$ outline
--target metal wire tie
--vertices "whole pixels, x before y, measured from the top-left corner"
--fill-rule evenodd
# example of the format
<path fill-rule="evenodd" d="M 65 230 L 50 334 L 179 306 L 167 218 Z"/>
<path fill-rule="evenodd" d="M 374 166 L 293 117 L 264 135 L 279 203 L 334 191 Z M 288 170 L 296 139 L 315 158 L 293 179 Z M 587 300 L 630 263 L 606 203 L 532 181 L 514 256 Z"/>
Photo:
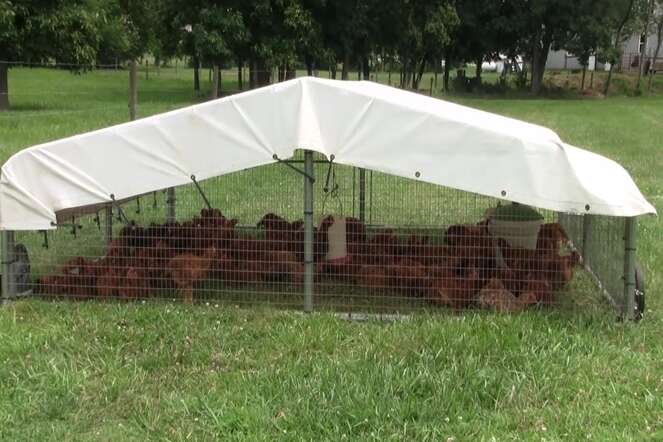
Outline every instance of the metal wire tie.
<path fill-rule="evenodd" d="M 209 211 L 213 208 L 212 207 L 208 199 L 197 181 L 195 175 L 192 174 L 190 177 L 204 201 Z"/>
<path fill-rule="evenodd" d="M 288 167 L 302 175 L 306 177 L 311 181 L 309 182 L 315 183 L 315 178 L 306 173 L 306 172 L 299 169 L 288 162 L 280 159 L 277 155 L 278 154 L 274 154 L 272 158 L 276 161 L 281 164 L 283 164 Z"/>

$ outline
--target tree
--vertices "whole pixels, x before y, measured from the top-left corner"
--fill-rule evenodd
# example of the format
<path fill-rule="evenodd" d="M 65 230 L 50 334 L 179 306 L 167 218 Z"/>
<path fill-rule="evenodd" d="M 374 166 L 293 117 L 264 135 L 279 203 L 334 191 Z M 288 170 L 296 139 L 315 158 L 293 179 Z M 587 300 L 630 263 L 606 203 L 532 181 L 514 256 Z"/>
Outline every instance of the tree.
<path fill-rule="evenodd" d="M 571 23 L 570 36 L 564 48 L 576 56 L 583 69 L 580 89 L 584 91 L 586 72 L 589 62 L 590 57 L 596 54 L 599 48 L 604 47 L 609 44 L 610 38 L 610 32 L 603 12 L 604 8 L 610 7 L 609 0 L 579 0 L 577 18 Z"/>
<path fill-rule="evenodd" d="M 458 23 L 458 17 L 451 3 L 445 0 L 411 0 L 405 4 L 400 13 L 400 18 L 396 29 L 400 37 L 396 45 L 396 52 L 401 63 L 401 87 L 407 87 L 418 88 L 427 63 L 441 58 L 444 49 L 451 40 L 452 31 Z"/>
<path fill-rule="evenodd" d="M 646 0 L 638 3 L 639 8 L 637 13 L 642 25 L 642 34 L 644 37 L 644 43 L 642 44 L 639 56 L 638 71 L 637 78 L 634 90 L 635 93 L 641 93 L 641 80 L 644 68 L 647 63 L 645 62 L 647 51 L 647 43 L 649 38 L 651 21 L 656 4 L 656 0 Z"/>
<path fill-rule="evenodd" d="M 68 64 L 72 71 L 85 70 L 93 65 L 99 43 L 97 29 L 99 17 L 92 12 L 91 0 L 62 0 L 58 1 L 38 0 L 0 0 L 0 111 L 9 110 L 9 95 L 8 72 L 13 63 L 27 62 L 38 63 L 55 61 Z"/>
<path fill-rule="evenodd" d="M 532 71 L 531 90 L 533 94 L 537 94 L 541 91 L 547 58 L 551 49 L 558 50 L 565 46 L 570 36 L 573 21 L 578 17 L 578 0 L 558 0 L 554 1 L 538 0 L 527 0 L 523 2 L 511 0 L 515 13 L 512 21 L 519 31 L 521 35 L 518 45 L 523 48 L 531 63 Z"/>
<path fill-rule="evenodd" d="M 461 62 L 476 62 L 476 81 L 481 82 L 481 66 L 485 57 L 492 58 L 497 57 L 504 48 L 504 38 L 508 31 L 509 26 L 508 22 L 502 19 L 505 12 L 503 9 L 506 2 L 497 2 L 493 0 L 457 0 L 455 6 L 459 20 L 459 24 L 453 33 L 451 43 L 453 47 L 454 56 Z"/>
<path fill-rule="evenodd" d="M 655 25 L 656 33 L 656 48 L 651 62 L 652 64 L 650 68 L 648 84 L 648 92 L 651 92 L 654 73 L 654 65 L 658 58 L 661 47 L 663 43 L 663 0 L 657 0 L 657 4 L 655 8 L 652 20 Z"/>
<path fill-rule="evenodd" d="M 604 88 L 604 96 L 608 94 L 615 65 L 621 60 L 622 47 L 626 36 L 630 35 L 630 29 L 632 22 L 635 0 L 613 0 L 611 8 L 605 11 L 608 28 L 611 32 L 611 37 L 607 46 L 603 48 L 603 59 L 610 63 L 609 73 Z"/>
<path fill-rule="evenodd" d="M 246 31 L 241 13 L 237 10 L 230 7 L 222 7 L 212 2 L 205 2 L 204 7 L 200 10 L 199 22 L 192 26 L 192 31 L 195 47 L 204 60 L 212 63 L 214 73 L 210 98 L 218 98 L 219 78 L 219 69 L 224 60 L 233 59 L 235 53 L 246 40 Z"/>

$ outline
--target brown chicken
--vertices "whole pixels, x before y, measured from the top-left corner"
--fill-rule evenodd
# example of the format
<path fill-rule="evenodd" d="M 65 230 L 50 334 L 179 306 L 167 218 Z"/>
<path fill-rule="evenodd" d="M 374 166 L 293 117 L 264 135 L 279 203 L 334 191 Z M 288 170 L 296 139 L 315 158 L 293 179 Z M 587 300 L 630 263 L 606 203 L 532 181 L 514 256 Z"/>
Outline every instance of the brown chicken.
<path fill-rule="evenodd" d="M 547 268 L 547 276 L 552 286 L 553 290 L 558 290 L 564 287 L 573 277 L 575 267 L 581 264 L 582 260 L 578 252 L 574 251 L 571 254 L 563 256 L 554 256 L 549 262 Z"/>
<path fill-rule="evenodd" d="M 85 299 L 94 296 L 96 284 L 96 272 L 94 266 L 82 257 L 76 257 L 64 263 L 58 272 L 52 275 L 48 275 L 41 278 L 39 285 L 39 289 L 41 293 L 50 294 L 67 295 L 72 296 L 78 299 Z"/>
<path fill-rule="evenodd" d="M 96 290 L 97 296 L 107 298 L 113 297 L 117 296 L 117 292 L 119 288 L 120 284 L 120 279 L 114 268 L 108 267 L 109 268 L 102 269 L 99 274 L 96 281 Z"/>
<path fill-rule="evenodd" d="M 506 289 L 501 280 L 493 278 L 480 291 L 478 295 L 478 303 L 481 307 L 497 311 L 503 313 L 509 313 L 521 311 L 530 305 L 536 303 L 535 295 L 531 293 L 527 293 L 520 297 L 516 297 L 513 293 Z"/>
<path fill-rule="evenodd" d="M 388 266 L 387 269 L 390 286 L 399 291 L 409 296 L 421 296 L 428 290 L 431 282 L 425 267 L 417 261 L 409 259 L 401 259 L 395 264 Z"/>
<path fill-rule="evenodd" d="M 356 280 L 360 287 L 375 291 L 384 290 L 387 286 L 389 280 L 386 267 L 380 266 L 364 265 L 358 269 Z"/>
<path fill-rule="evenodd" d="M 546 255 L 559 255 L 560 248 L 563 244 L 567 244 L 569 240 L 567 235 L 560 223 L 548 223 L 542 225 L 539 230 L 537 241 L 536 249 L 538 253 Z"/>
<path fill-rule="evenodd" d="M 475 267 L 469 267 L 458 272 L 447 269 L 445 275 L 437 278 L 432 281 L 430 291 L 430 300 L 434 303 L 457 309 L 468 307 L 474 303 L 479 281 L 479 273 Z"/>
<path fill-rule="evenodd" d="M 118 294 L 121 299 L 130 300 L 146 298 L 150 293 L 149 282 L 145 277 L 143 272 L 136 268 L 130 267 L 123 278 L 120 278 L 120 283 L 118 289 Z"/>
<path fill-rule="evenodd" d="M 217 254 L 216 248 L 212 247 L 205 250 L 202 255 L 197 255 L 188 253 L 177 255 L 168 262 L 168 270 L 171 278 L 183 295 L 184 302 L 190 304 L 193 302 L 193 293 L 194 285 L 199 281 L 205 278 L 210 270 Z"/>
<path fill-rule="evenodd" d="M 534 299 L 536 303 L 547 305 L 552 304 L 554 301 L 553 293 L 551 285 L 546 279 L 544 274 L 536 272 L 533 272 L 526 275 L 522 290 L 520 297 L 528 296 Z"/>

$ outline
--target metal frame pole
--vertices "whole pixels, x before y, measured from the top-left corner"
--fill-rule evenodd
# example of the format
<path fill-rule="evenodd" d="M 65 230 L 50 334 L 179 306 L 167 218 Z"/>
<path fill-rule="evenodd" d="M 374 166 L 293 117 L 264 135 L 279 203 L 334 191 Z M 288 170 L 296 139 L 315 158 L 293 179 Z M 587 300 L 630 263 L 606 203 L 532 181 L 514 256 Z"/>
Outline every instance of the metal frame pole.
<path fill-rule="evenodd" d="M 2 262 L 2 292 L 0 296 L 0 304 L 3 304 L 9 301 L 14 295 L 14 288 L 12 271 L 12 265 L 14 258 L 14 231 L 2 231 Z"/>
<path fill-rule="evenodd" d="M 624 267 L 624 290 L 623 315 L 624 319 L 635 319 L 635 290 L 636 286 L 635 277 L 636 253 L 636 217 L 630 217 L 625 219 L 625 234 L 624 238 L 625 242 Z"/>
<path fill-rule="evenodd" d="M 360 221 L 365 222 L 366 197 L 366 170 L 360 167 L 359 172 L 359 217 Z"/>
<path fill-rule="evenodd" d="M 168 188 L 167 191 L 167 223 L 174 223 L 176 220 L 176 195 L 175 188 Z"/>
<path fill-rule="evenodd" d="M 311 312 L 313 309 L 313 296 L 314 268 L 313 243 L 314 239 L 313 224 L 314 192 L 313 186 L 314 182 L 314 178 L 313 155 L 312 151 L 306 150 L 304 154 L 305 159 L 304 194 L 304 218 L 305 222 L 304 249 L 304 312 Z"/>
<path fill-rule="evenodd" d="M 113 238 L 113 212 L 112 205 L 107 205 L 105 208 L 105 216 L 104 214 L 105 222 L 105 240 L 108 244 Z"/>
<path fill-rule="evenodd" d="M 585 267 L 591 267 L 590 255 L 589 250 L 591 246 L 593 224 L 592 221 L 592 215 L 587 214 L 583 215 L 582 248 L 582 256 Z"/>

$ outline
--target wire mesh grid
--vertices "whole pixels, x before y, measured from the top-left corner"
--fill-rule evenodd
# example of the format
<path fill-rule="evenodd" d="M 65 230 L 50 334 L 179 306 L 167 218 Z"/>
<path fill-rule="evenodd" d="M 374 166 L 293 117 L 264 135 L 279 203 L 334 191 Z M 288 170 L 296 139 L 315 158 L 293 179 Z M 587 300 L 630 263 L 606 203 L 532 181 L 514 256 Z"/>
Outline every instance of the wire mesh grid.
<path fill-rule="evenodd" d="M 357 312 L 403 313 L 407 311 L 478 308 L 510 312 L 541 306 L 606 308 L 602 297 L 607 292 L 616 300 L 623 291 L 623 220 L 556 214 L 431 184 L 331 163 L 317 153 L 314 157 L 313 308 Z M 187 302 L 208 302 L 300 308 L 304 305 L 304 183 L 306 178 L 292 168 L 302 169 L 303 155 L 299 151 L 288 165 L 276 163 L 178 187 L 170 194 L 166 189 L 115 205 L 87 209 L 88 214 L 60 213 L 57 229 L 47 232 L 16 232 L 16 242 L 23 245 L 31 263 L 24 287 L 43 297 L 86 299 L 166 299 Z M 583 270 L 583 260 L 592 273 Z"/>

